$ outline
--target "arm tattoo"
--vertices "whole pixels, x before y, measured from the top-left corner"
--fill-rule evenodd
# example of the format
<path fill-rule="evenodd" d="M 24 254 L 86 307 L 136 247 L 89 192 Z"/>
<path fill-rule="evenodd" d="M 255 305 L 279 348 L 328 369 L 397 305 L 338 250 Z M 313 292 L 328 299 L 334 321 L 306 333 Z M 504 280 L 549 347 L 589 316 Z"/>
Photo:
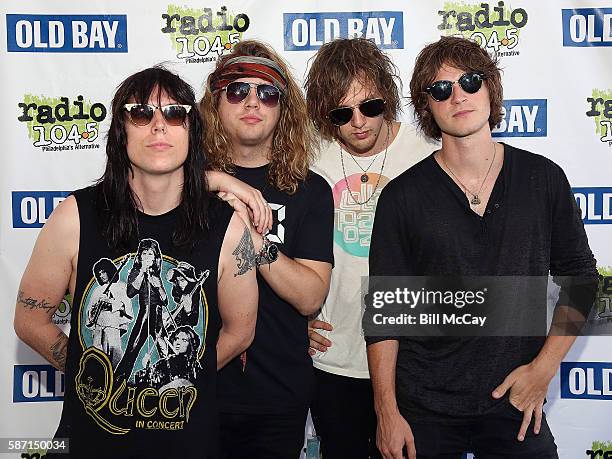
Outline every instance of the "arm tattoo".
<path fill-rule="evenodd" d="M 236 277 L 244 274 L 256 266 L 255 259 L 256 261 L 256 256 L 252 239 L 248 228 L 246 228 L 237 246 L 232 253 L 236 258 L 236 263 L 239 271 L 233 275 Z"/>
<path fill-rule="evenodd" d="M 67 352 L 68 338 L 62 331 L 57 336 L 55 343 L 50 347 L 50 349 L 53 359 L 57 365 L 57 368 L 61 370 L 61 371 L 65 371 L 66 359 Z"/>
<path fill-rule="evenodd" d="M 20 290 L 18 293 L 17 303 L 22 305 L 26 308 L 32 310 L 36 309 L 40 309 L 45 310 L 47 314 L 51 314 L 57 306 L 52 305 L 45 300 L 44 299 L 40 300 L 30 297 L 25 298 L 25 294 L 23 290 Z"/>

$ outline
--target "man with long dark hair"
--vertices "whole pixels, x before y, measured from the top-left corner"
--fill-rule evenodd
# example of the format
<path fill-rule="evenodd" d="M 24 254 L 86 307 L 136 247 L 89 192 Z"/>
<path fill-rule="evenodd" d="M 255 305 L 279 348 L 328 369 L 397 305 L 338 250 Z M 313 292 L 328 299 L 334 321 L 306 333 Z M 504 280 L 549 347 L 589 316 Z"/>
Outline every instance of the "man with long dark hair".
<path fill-rule="evenodd" d="M 377 443 L 385 459 L 416 458 L 458 458 L 470 450 L 478 458 L 557 458 L 557 449 L 542 410 L 549 384 L 576 337 L 566 325 L 583 322 L 593 302 L 598 280 L 595 262 L 573 194 L 563 170 L 549 159 L 493 140 L 491 129 L 501 121 L 503 96 L 500 71 L 496 61 L 474 41 L 453 37 L 445 37 L 425 47 L 418 55 L 410 85 L 411 99 L 419 126 L 430 139 L 441 140 L 440 148 L 390 183 L 380 196 L 373 231 L 369 262 L 370 276 L 435 276 L 443 280 L 442 288 L 448 288 L 461 276 L 491 276 L 543 278 L 542 297 L 546 294 L 547 276 L 570 276 L 571 282 L 563 281 L 550 335 L 546 336 L 546 304 L 537 305 L 543 312 L 541 332 L 523 331 L 529 323 L 509 335 L 467 333 L 462 336 L 414 336 L 411 327 L 405 327 L 405 336 L 372 336 L 366 333 L 368 359 L 378 419 Z M 519 299 L 504 322 L 520 322 L 520 317 L 528 310 L 528 322 L 534 322 L 538 311 L 530 308 L 530 298 L 523 290 L 510 295 Z M 486 313 L 490 317 L 505 306 L 496 301 Z M 456 302 L 451 308 L 465 306 Z"/>
<path fill-rule="evenodd" d="M 249 216 L 239 201 L 231 200 L 236 212 L 228 205 L 210 196 L 203 173 L 208 165 L 201 146 L 202 127 L 192 88 L 175 74 L 161 67 L 153 67 L 132 75 L 119 85 L 112 102 L 112 118 L 107 141 L 107 161 L 105 173 L 96 185 L 76 191 L 55 209 L 39 236 L 20 286 L 15 317 L 15 328 L 18 335 L 66 375 L 65 401 L 57 437 L 69 437 L 72 457 L 188 457 L 196 451 L 200 457 L 216 457 L 217 440 L 215 395 L 217 370 L 245 349 L 253 339 L 258 295 L 255 274 L 255 258 Z M 104 259 L 111 260 L 117 267 L 110 282 L 124 284 L 134 312 L 121 339 L 125 353 L 116 368 L 105 350 L 95 346 L 87 307 L 99 281 L 92 274 L 92 267 Z M 172 385 L 173 367 L 159 362 L 178 362 L 182 348 L 177 340 L 176 327 L 170 330 L 163 317 L 173 306 L 168 273 L 184 263 L 210 273 L 211 279 L 200 286 L 195 323 L 182 326 L 183 336 L 194 336 L 192 354 L 198 360 L 179 376 L 187 381 Z M 66 337 L 50 320 L 68 287 L 74 300 L 70 336 Z"/>
<path fill-rule="evenodd" d="M 205 94 L 200 104 L 201 114 L 205 122 L 205 148 L 215 169 L 227 171 L 262 192 L 274 211 L 274 227 L 265 237 L 254 235 L 260 293 L 256 337 L 249 349 L 220 372 L 219 397 L 221 416 L 222 458 L 298 458 L 303 444 L 305 423 L 313 389 L 313 368 L 308 352 L 307 316 L 320 307 L 328 290 L 332 260 L 332 200 L 330 188 L 320 176 L 308 170 L 313 155 L 312 135 L 303 96 L 282 58 L 267 45 L 253 40 L 245 40 L 237 44 L 229 54 L 219 59 L 213 73 L 208 77 Z"/>
<path fill-rule="evenodd" d="M 350 39 L 337 39 L 322 46 L 314 57 L 305 83 L 308 112 L 322 139 L 320 156 L 313 169 L 326 179 L 334 191 L 334 253 L 335 265 L 332 275 L 330 291 L 316 320 L 310 323 L 311 350 L 317 383 L 311 410 L 316 431 L 321 438 L 321 450 L 326 459 L 377 457 L 378 453 L 375 443 L 376 421 L 361 324 L 361 277 L 368 274 L 367 264 L 374 213 L 380 192 L 389 181 L 425 157 L 427 150 L 425 143 L 408 124 L 398 122 L 397 117 L 401 109 L 401 84 L 395 64 L 372 41 L 364 38 Z"/>

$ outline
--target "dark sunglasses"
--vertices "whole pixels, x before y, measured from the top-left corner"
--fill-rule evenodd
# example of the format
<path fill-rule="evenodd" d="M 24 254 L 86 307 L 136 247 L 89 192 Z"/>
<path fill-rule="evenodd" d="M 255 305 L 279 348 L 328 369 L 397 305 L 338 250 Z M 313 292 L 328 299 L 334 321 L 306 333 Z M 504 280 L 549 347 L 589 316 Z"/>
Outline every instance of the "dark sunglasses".
<path fill-rule="evenodd" d="M 277 87 L 269 84 L 260 84 L 245 82 L 233 82 L 220 90 L 227 92 L 226 93 L 227 101 L 232 104 L 237 104 L 246 99 L 250 92 L 251 88 L 255 88 L 257 96 L 261 103 L 268 107 L 274 107 L 278 105 L 281 93 Z"/>
<path fill-rule="evenodd" d="M 133 103 L 129 104 L 125 104 L 124 107 L 128 114 L 129 121 L 138 126 L 146 126 L 152 121 L 155 110 L 160 109 L 163 116 L 168 125 L 175 126 L 184 125 L 186 118 L 192 107 L 189 105 L 173 104 L 165 105 L 160 107 L 150 104 L 142 104 Z"/>
<path fill-rule="evenodd" d="M 480 72 L 467 72 L 460 76 L 457 81 L 440 80 L 433 83 L 428 87 L 425 90 L 433 99 L 440 102 L 448 99 L 451 95 L 453 90 L 453 85 L 458 82 L 460 86 L 465 93 L 473 94 L 479 91 L 482 86 L 482 81 L 487 78 Z"/>
<path fill-rule="evenodd" d="M 360 112 L 365 116 L 370 118 L 379 116 L 384 112 L 385 101 L 381 98 L 376 98 L 363 101 L 361 103 L 348 107 L 341 107 L 330 110 L 328 117 L 332 124 L 337 126 L 341 126 L 347 123 L 352 119 L 354 108 L 358 107 Z"/>

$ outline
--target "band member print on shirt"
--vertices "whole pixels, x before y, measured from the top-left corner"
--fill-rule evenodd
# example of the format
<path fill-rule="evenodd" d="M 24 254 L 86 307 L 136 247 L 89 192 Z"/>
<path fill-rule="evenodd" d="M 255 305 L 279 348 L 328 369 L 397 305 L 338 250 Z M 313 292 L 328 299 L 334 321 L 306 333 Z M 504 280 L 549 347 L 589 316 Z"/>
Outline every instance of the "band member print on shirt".
<path fill-rule="evenodd" d="M 210 275 L 210 270 L 198 270 L 189 263 L 164 256 L 157 241 L 153 239 L 142 239 L 135 253 L 127 254 L 114 260 L 107 258 L 99 258 L 92 267 L 92 276 L 82 298 L 80 312 L 80 337 L 84 351 L 76 381 L 79 397 L 88 411 L 100 426 L 112 433 L 121 434 L 128 432 L 130 426 L 140 426 L 138 411 L 120 407 L 128 393 L 145 391 L 163 397 L 182 397 L 191 407 L 197 396 L 195 381 L 202 368 L 200 361 L 204 353 L 208 314 L 206 298 L 202 287 Z M 126 426 L 116 415 L 127 416 L 132 419 Z M 188 414 L 179 412 L 179 418 L 188 421 Z"/>
<path fill-rule="evenodd" d="M 121 340 L 121 336 L 127 332 L 129 322 L 133 319 L 134 314 L 131 300 L 126 294 L 127 284 L 119 279 L 119 273 L 130 257 L 125 256 L 119 268 L 108 258 L 99 259 L 93 266 L 93 273 L 98 285 L 92 292 L 87 310 L 87 325 L 93 332 L 93 346 L 105 352 L 110 359 L 114 369 L 123 357 L 123 350 Z"/>

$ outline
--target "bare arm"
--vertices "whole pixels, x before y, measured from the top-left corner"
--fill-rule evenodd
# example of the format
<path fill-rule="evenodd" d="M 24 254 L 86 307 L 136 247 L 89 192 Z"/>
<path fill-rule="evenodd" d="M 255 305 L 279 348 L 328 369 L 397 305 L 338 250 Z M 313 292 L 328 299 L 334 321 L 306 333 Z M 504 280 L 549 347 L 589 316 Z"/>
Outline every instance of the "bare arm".
<path fill-rule="evenodd" d="M 332 267 L 331 263 L 297 258 L 293 259 L 286 256 L 279 251 L 278 259 L 270 265 L 263 265 L 258 269 L 261 275 L 275 292 L 284 300 L 292 305 L 304 316 L 315 313 L 322 305 L 329 290 Z M 263 239 L 260 234 L 255 234 L 254 238 L 256 250 L 260 249 L 263 243 Z"/>
<path fill-rule="evenodd" d="M 403 459 L 402 448 L 406 446 L 410 459 L 416 459 L 416 452 L 413 435 L 409 425 L 399 412 L 396 399 L 395 386 L 396 363 L 399 344 L 397 340 L 387 340 L 374 343 L 367 346 L 368 363 L 374 395 L 374 401 L 377 418 L 377 445 L 385 459 Z"/>
<path fill-rule="evenodd" d="M 76 265 L 79 241 L 79 224 L 78 211 L 75 198 L 71 196 L 61 203 L 54 211 L 40 233 L 25 271 L 22 277 L 17 297 L 14 321 L 14 328 L 17 335 L 58 369 L 64 371 L 66 359 L 67 337 L 52 321 L 52 316 L 57 309 L 68 287 L 73 293 L 76 276 Z"/>
<path fill-rule="evenodd" d="M 260 273 L 277 295 L 292 305 L 303 315 L 309 315 L 317 311 L 323 303 L 329 289 L 331 274 L 331 263 L 302 259 L 292 259 L 279 252 L 278 259 L 270 265 L 262 265 L 259 269 Z M 222 198 L 243 216 L 247 213 L 241 209 L 244 205 L 241 200 L 229 193 Z M 253 231 L 252 236 L 255 248 L 255 253 L 259 252 L 263 244 L 263 236 Z"/>
<path fill-rule="evenodd" d="M 273 220 L 272 215 L 272 211 L 260 191 L 239 180 L 231 175 L 218 171 L 206 171 L 206 177 L 210 191 L 217 192 L 223 200 L 226 194 L 230 194 L 236 197 L 246 205 L 250 211 L 253 223 L 259 233 L 271 229 Z"/>
<path fill-rule="evenodd" d="M 258 292 L 255 265 L 255 255 L 250 228 L 245 223 L 242 217 L 235 212 L 230 222 L 221 251 L 218 287 L 218 294 L 219 310 L 222 321 L 222 326 L 217 344 L 217 369 L 220 369 L 249 346 L 254 338 L 258 301 Z"/>

